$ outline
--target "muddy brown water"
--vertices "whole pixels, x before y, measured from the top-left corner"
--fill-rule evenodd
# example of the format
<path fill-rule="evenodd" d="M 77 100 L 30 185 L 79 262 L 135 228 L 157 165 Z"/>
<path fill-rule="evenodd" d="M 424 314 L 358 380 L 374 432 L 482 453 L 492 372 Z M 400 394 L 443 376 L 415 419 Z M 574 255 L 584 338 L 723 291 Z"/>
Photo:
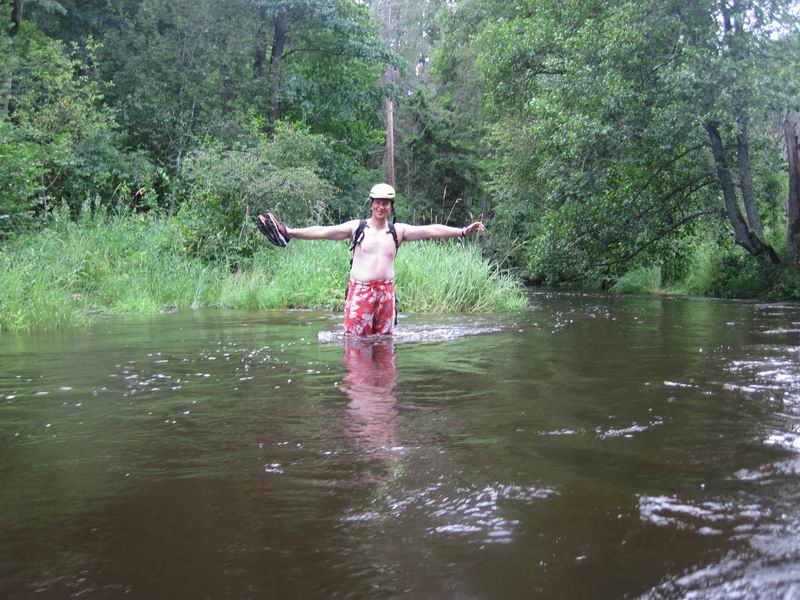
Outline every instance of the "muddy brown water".
<path fill-rule="evenodd" d="M 153 317 L 102 319 L 87 329 L 0 337 L 0 597 L 5 598 L 521 598 L 798 598 L 800 588 L 800 305 L 619 297 L 536 292 L 525 314 L 481 316 L 402 316 L 395 339 L 352 343 L 341 337 L 338 314 L 313 312 L 181 312 Z"/>

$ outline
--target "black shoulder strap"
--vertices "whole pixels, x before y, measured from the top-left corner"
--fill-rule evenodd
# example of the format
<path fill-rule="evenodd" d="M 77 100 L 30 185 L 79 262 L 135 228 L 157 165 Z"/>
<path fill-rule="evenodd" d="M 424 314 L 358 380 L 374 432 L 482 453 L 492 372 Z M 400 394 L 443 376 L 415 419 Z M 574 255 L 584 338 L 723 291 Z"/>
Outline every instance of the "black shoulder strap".
<path fill-rule="evenodd" d="M 367 224 L 367 219 L 362 219 L 353 234 L 351 242 L 350 251 L 354 251 L 356 247 L 360 244 L 363 239 L 364 235 L 364 230 Z"/>
<path fill-rule="evenodd" d="M 392 236 L 397 250 L 399 247 L 399 243 L 397 234 L 394 221 L 390 221 L 388 224 L 389 232 Z"/>
<path fill-rule="evenodd" d="M 354 251 L 356 247 L 360 244 L 364 236 L 364 230 L 367 225 L 367 219 L 362 219 L 353 234 L 351 242 L 350 251 Z M 394 222 L 388 222 L 388 233 L 392 235 L 396 248 L 399 248 L 399 242 Z"/>

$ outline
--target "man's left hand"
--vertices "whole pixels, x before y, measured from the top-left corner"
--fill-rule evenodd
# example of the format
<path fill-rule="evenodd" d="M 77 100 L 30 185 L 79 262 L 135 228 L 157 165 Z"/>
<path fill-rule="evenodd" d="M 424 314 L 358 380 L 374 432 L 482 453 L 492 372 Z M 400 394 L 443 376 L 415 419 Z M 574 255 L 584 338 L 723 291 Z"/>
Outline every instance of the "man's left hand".
<path fill-rule="evenodd" d="M 467 226 L 462 229 L 462 235 L 465 237 L 481 232 L 485 232 L 486 228 L 482 222 L 475 222 Z"/>

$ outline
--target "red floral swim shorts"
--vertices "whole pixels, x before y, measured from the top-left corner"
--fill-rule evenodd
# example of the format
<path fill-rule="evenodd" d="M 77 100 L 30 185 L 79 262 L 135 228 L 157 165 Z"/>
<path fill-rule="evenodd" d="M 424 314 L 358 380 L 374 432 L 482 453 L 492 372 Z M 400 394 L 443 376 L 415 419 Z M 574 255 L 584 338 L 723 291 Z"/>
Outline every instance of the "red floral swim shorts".
<path fill-rule="evenodd" d="M 348 292 L 345 307 L 344 327 L 346 332 L 358 335 L 368 335 L 372 334 L 385 335 L 390 335 L 393 329 L 395 316 L 395 298 L 393 280 L 380 280 L 368 282 L 360 282 L 351 280 L 348 287 Z"/>

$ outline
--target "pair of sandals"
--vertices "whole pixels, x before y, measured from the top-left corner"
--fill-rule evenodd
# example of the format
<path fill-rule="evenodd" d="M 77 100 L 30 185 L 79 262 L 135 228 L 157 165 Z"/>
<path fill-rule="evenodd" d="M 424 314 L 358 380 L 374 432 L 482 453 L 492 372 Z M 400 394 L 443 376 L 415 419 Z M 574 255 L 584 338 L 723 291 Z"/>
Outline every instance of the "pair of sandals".
<path fill-rule="evenodd" d="M 258 215 L 256 218 L 256 223 L 259 229 L 273 245 L 280 247 L 286 247 L 290 239 L 285 226 L 278 220 L 272 212 L 268 212 L 264 215 Z"/>

